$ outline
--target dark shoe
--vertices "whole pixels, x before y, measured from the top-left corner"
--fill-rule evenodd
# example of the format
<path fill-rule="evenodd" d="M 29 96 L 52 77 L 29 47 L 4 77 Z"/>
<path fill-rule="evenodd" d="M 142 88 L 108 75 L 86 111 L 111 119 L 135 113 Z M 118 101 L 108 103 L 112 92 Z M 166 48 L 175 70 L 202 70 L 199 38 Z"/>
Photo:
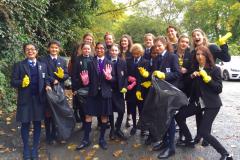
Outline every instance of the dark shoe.
<path fill-rule="evenodd" d="M 203 138 L 202 145 L 204 147 L 209 146 L 209 143 L 204 139 Z"/>
<path fill-rule="evenodd" d="M 152 150 L 154 151 L 158 151 L 163 149 L 166 148 L 166 144 L 161 141 L 157 141 L 159 142 L 156 142 L 153 146 Z"/>
<path fill-rule="evenodd" d="M 110 140 L 114 140 L 116 138 L 114 132 L 113 128 L 112 130 L 111 128 L 109 135 Z"/>
<path fill-rule="evenodd" d="M 107 144 L 105 140 L 103 139 L 104 140 L 99 140 L 99 145 L 102 149 L 107 150 Z"/>
<path fill-rule="evenodd" d="M 130 132 L 130 135 L 135 135 L 136 134 L 136 130 L 138 130 L 134 127 L 133 127 Z"/>
<path fill-rule="evenodd" d="M 124 133 L 119 129 L 115 131 L 115 135 L 122 140 L 127 140 L 127 138 L 124 134 Z"/>
<path fill-rule="evenodd" d="M 81 144 L 77 146 L 76 149 L 77 150 L 82 150 L 82 149 L 87 147 L 92 143 L 90 141 L 84 140 L 80 143 Z"/>
<path fill-rule="evenodd" d="M 175 144 L 178 146 L 183 147 L 187 147 L 194 148 L 195 146 L 194 147 L 195 143 L 192 139 L 192 141 L 183 140 L 185 141 L 179 141 Z"/>
<path fill-rule="evenodd" d="M 159 159 L 166 159 L 175 154 L 175 150 L 169 149 L 171 148 L 167 148 L 161 152 L 158 156 Z"/>
<path fill-rule="evenodd" d="M 231 156 L 227 154 L 228 155 L 222 155 L 220 159 L 221 160 L 233 160 L 232 156 Z"/>

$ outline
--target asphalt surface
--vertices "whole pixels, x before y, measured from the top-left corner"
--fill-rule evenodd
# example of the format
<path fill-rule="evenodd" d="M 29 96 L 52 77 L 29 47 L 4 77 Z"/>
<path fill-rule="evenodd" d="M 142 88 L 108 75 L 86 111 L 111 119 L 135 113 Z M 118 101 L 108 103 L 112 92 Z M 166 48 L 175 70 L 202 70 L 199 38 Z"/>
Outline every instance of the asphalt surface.
<path fill-rule="evenodd" d="M 128 141 L 110 141 L 108 137 L 109 129 L 106 133 L 106 138 L 108 141 L 108 150 L 102 150 L 98 145 L 98 137 L 99 131 L 96 126 L 96 120 L 94 120 L 91 133 L 92 145 L 85 150 L 81 151 L 75 151 L 75 147 L 81 140 L 83 133 L 81 129 L 81 124 L 77 124 L 75 131 L 70 139 L 65 143 L 58 143 L 51 145 L 46 145 L 44 138 L 44 128 L 42 131 L 40 150 L 40 160 L 156 160 L 159 153 L 151 150 L 151 146 L 144 145 L 144 137 L 140 137 L 140 132 L 139 130 L 135 136 L 130 136 L 129 132 L 131 128 L 126 128 L 123 124 L 122 129 L 128 137 Z M 223 103 L 223 105 L 213 125 L 212 132 L 217 138 L 227 149 L 233 156 L 234 160 L 240 160 L 240 88 L 240 81 L 232 81 L 230 82 L 223 82 L 224 87 L 221 96 Z M 22 159 L 22 144 L 20 136 L 20 128 L 18 123 L 14 123 L 14 117 L 10 116 L 11 120 L 7 122 L 6 115 L 2 114 L 0 119 L 0 160 L 18 160 Z M 218 160 L 220 156 L 211 146 L 203 147 L 199 144 L 192 149 L 176 147 L 176 154 L 168 160 Z M 190 127 L 193 137 L 196 132 L 195 121 L 195 117 L 187 118 L 187 122 Z"/>

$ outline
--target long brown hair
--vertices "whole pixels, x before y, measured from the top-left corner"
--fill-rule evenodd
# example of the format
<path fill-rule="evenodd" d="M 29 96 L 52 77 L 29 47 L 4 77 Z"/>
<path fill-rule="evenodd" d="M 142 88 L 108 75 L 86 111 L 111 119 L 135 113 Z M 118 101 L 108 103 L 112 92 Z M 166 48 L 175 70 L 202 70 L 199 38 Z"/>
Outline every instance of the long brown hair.
<path fill-rule="evenodd" d="M 203 54 L 206 58 L 206 62 L 205 67 L 207 68 L 211 68 L 215 66 L 215 62 L 214 61 L 213 56 L 208 48 L 209 47 L 203 46 L 199 46 L 195 48 L 196 52 L 193 57 L 193 64 L 195 68 L 199 66 L 199 64 L 196 57 L 197 53 L 196 55 L 197 51 L 201 50 L 203 53 Z"/>

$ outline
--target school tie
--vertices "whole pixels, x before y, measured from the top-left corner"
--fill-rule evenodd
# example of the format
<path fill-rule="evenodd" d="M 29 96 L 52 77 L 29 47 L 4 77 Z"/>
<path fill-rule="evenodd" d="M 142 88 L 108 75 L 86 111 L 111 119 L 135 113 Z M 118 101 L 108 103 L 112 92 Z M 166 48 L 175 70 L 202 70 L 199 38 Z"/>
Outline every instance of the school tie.
<path fill-rule="evenodd" d="M 29 64 L 31 67 L 35 67 L 35 62 L 33 61 L 29 61 Z"/>
<path fill-rule="evenodd" d="M 55 58 L 51 59 L 53 60 L 55 67 L 57 64 L 57 59 Z"/>
<path fill-rule="evenodd" d="M 134 60 L 135 65 L 136 64 L 138 63 L 138 59 L 136 57 Z"/>
<path fill-rule="evenodd" d="M 104 60 L 100 59 L 98 61 L 98 72 L 101 73 L 102 73 L 103 69 L 103 61 Z"/>

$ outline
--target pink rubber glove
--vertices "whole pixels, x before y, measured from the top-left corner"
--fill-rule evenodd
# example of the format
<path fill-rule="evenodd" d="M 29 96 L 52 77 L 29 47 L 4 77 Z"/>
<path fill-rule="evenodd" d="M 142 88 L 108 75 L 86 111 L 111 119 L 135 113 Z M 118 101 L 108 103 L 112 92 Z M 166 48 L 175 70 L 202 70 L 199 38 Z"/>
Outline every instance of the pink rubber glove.
<path fill-rule="evenodd" d="M 136 81 L 134 81 L 129 85 L 127 87 L 128 90 L 132 90 L 135 85 L 136 85 Z"/>
<path fill-rule="evenodd" d="M 128 82 L 132 82 L 131 83 L 137 80 L 136 79 L 136 78 L 132 76 L 128 76 Z"/>
<path fill-rule="evenodd" d="M 85 70 L 81 72 L 80 75 L 81 79 L 83 83 L 83 85 L 88 85 L 89 83 L 89 79 L 88 72 L 89 71 Z"/>
<path fill-rule="evenodd" d="M 111 80 L 112 78 L 111 71 L 112 73 L 112 66 L 109 64 L 107 64 L 105 68 L 104 70 L 103 68 L 103 72 L 105 76 L 105 77 L 107 80 Z"/>

